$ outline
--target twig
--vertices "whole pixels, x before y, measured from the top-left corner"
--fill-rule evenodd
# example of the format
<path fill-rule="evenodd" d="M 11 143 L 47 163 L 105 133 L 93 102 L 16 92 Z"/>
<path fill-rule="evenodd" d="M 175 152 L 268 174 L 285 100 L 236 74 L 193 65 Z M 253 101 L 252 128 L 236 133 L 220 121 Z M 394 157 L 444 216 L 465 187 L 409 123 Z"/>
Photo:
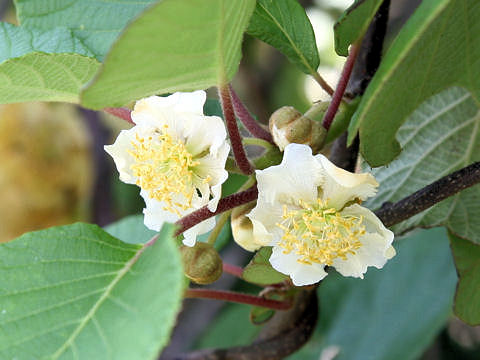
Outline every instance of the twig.
<path fill-rule="evenodd" d="M 347 85 L 357 56 L 359 47 L 358 44 L 353 44 L 350 49 L 350 52 L 346 61 L 343 68 L 342 73 L 336 88 L 331 101 L 323 119 L 322 124 L 324 128 L 328 131 L 335 116 L 337 112 Z"/>
<path fill-rule="evenodd" d="M 219 300 L 264 307 L 276 310 L 287 310 L 292 306 L 292 302 L 273 300 L 267 299 L 253 295 L 230 291 L 210 289 L 197 288 L 193 289 L 187 289 L 184 296 L 186 298 L 198 298 Z"/>
<path fill-rule="evenodd" d="M 203 207 L 178 220 L 175 224 L 180 226 L 176 233 L 176 236 L 181 235 L 180 234 L 199 223 L 211 217 L 249 202 L 255 200 L 258 196 L 258 191 L 256 185 L 247 190 L 233 194 L 224 198 L 219 201 L 216 212 L 210 212 L 206 206 Z"/>
<path fill-rule="evenodd" d="M 238 167 L 244 174 L 248 175 L 252 174 L 254 170 L 247 157 L 243 146 L 242 141 L 237 124 L 228 85 L 224 85 L 218 89 L 225 121 L 231 144 L 234 157 Z"/>
<path fill-rule="evenodd" d="M 135 124 L 132 119 L 131 116 L 131 110 L 127 108 L 104 108 L 103 111 L 122 119 L 128 122 L 128 123 Z"/>
<path fill-rule="evenodd" d="M 229 85 L 229 89 L 232 102 L 235 114 L 240 120 L 245 127 L 254 137 L 262 139 L 272 144 L 273 144 L 273 139 L 270 133 L 266 130 L 251 116 L 249 111 L 246 108 L 233 89 L 231 85 Z"/>
<path fill-rule="evenodd" d="M 446 176 L 421 189 L 414 193 L 395 203 L 384 203 L 380 209 L 375 212 L 385 226 L 389 227 L 401 222 L 423 211 L 441 201 L 459 192 L 480 182 L 480 162 L 476 162 L 468 166 Z"/>
<path fill-rule="evenodd" d="M 241 279 L 242 278 L 243 270 L 242 268 L 225 262 L 223 262 L 223 272 L 230 274 L 236 277 Z"/>

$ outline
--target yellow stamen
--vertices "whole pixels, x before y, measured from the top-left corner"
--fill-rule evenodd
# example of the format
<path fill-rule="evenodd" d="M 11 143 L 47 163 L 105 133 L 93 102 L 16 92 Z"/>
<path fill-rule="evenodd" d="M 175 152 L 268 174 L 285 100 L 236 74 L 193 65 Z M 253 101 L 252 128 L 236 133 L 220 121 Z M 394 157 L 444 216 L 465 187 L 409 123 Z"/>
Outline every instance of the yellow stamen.
<path fill-rule="evenodd" d="M 143 138 L 137 135 L 135 140 L 131 143 L 133 148 L 129 152 L 135 161 L 131 166 L 133 175 L 137 177 L 137 185 L 147 192 L 150 198 L 167 203 L 164 209 L 181 216 L 179 209 L 186 210 L 192 206 L 192 200 L 196 190 L 193 181 L 194 176 L 193 169 L 199 162 L 194 160 L 192 155 L 188 151 L 182 141 L 174 139 L 167 131 L 168 127 L 166 124 L 163 130 L 157 131 L 155 135 L 147 138 Z M 176 195 L 183 195 L 184 199 L 181 204 L 173 200 Z"/>
<path fill-rule="evenodd" d="M 359 239 L 365 232 L 365 226 L 362 224 L 363 218 L 350 215 L 340 215 L 336 209 L 332 208 L 327 208 L 325 204 L 319 199 L 317 204 L 312 205 L 299 201 L 300 209 L 288 211 L 287 206 L 283 206 L 282 222 L 275 225 L 283 230 L 284 234 L 279 245 L 283 248 L 285 253 L 289 253 L 293 251 L 301 257 L 297 260 L 301 263 L 308 264 L 317 263 L 321 264 L 332 265 L 334 259 L 339 258 L 345 260 L 348 254 L 355 254 L 355 250 L 359 249 L 362 245 Z"/>

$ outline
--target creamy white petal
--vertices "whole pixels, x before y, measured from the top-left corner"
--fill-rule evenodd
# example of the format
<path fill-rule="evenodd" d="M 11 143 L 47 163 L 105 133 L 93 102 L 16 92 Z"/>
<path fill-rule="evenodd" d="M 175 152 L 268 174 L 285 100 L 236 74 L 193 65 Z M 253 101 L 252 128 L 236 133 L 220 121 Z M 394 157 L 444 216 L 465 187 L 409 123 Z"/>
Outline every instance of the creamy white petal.
<path fill-rule="evenodd" d="M 208 150 L 212 156 L 216 157 L 220 149 L 225 143 L 227 134 L 223 120 L 216 116 L 201 116 L 197 117 L 190 117 L 188 125 L 185 126 L 187 130 L 185 132 L 186 142 L 185 144 L 189 152 L 194 156 Z"/>
<path fill-rule="evenodd" d="M 255 238 L 255 242 L 264 246 L 277 244 L 283 235 L 283 231 L 276 225 L 282 221 L 283 210 L 281 205 L 277 204 L 273 204 L 263 201 L 265 200 L 259 198 L 254 209 L 246 215 L 252 222 L 253 226 L 253 234 Z"/>
<path fill-rule="evenodd" d="M 183 244 L 191 247 L 195 245 L 197 236 L 206 233 L 210 231 L 214 228 L 216 222 L 215 217 L 212 217 L 198 224 L 187 230 L 183 233 L 184 237 Z"/>
<path fill-rule="evenodd" d="M 357 174 L 349 172 L 336 166 L 332 163 L 324 156 L 320 154 L 315 156 L 324 169 L 325 180 L 322 186 L 323 191 L 322 200 L 327 201 L 328 206 L 340 210 L 348 202 L 357 199 L 364 200 L 369 197 L 375 195 L 378 184 L 374 177 L 370 173 Z"/>
<path fill-rule="evenodd" d="M 340 215 L 347 215 L 362 216 L 363 220 L 362 224 L 366 227 L 366 234 L 360 237 L 361 247 L 357 249 L 355 254 L 348 254 L 346 261 L 339 258 L 334 260 L 333 265 L 338 272 L 345 276 L 350 276 L 363 278 L 363 275 L 369 266 L 373 266 L 380 269 L 384 266 L 387 261 L 395 255 L 395 251 L 392 246 L 394 235 L 390 230 L 386 229 L 382 222 L 377 218 L 375 214 L 368 209 L 357 204 L 354 204 L 344 209 Z"/>
<path fill-rule="evenodd" d="M 143 196 L 147 206 L 143 209 L 144 217 L 144 223 L 150 230 L 160 231 L 161 228 L 164 222 L 173 223 L 177 221 L 180 217 L 173 213 L 164 209 L 165 203 L 150 198 L 145 194 L 147 196 Z"/>
<path fill-rule="evenodd" d="M 289 144 L 285 149 L 284 156 L 281 164 L 276 166 L 272 166 L 264 170 L 256 170 L 259 194 L 259 197 L 270 203 L 274 203 L 297 204 L 299 199 L 309 203 L 316 202 L 317 196 L 317 188 L 323 183 L 323 169 L 312 154 L 311 148 L 307 145 L 295 144 Z"/>
<path fill-rule="evenodd" d="M 323 279 L 327 274 L 324 269 L 325 265 L 316 263 L 309 265 L 298 262 L 299 256 L 292 252 L 288 253 L 284 253 L 284 250 L 278 246 L 273 247 L 272 255 L 269 260 L 273 268 L 282 273 L 290 276 L 294 285 L 299 286 L 314 284 Z"/>
<path fill-rule="evenodd" d="M 134 162 L 134 158 L 130 155 L 129 151 L 133 149 L 132 142 L 136 141 L 136 136 L 143 137 L 149 136 L 152 132 L 152 128 L 136 126 L 127 130 L 122 130 L 119 134 L 114 144 L 104 146 L 105 151 L 112 157 L 119 173 L 120 180 L 126 183 L 135 184 L 137 179 L 133 174 L 131 170 L 131 166 Z"/>

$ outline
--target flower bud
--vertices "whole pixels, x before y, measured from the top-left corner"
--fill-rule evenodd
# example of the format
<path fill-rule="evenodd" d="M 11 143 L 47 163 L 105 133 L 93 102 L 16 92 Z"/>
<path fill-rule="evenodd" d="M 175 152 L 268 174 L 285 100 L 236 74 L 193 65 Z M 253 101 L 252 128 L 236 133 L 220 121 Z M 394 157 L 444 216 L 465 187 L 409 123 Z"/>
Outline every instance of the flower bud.
<path fill-rule="evenodd" d="M 269 127 L 275 144 L 283 151 L 286 146 L 291 143 L 305 144 L 310 146 L 314 154 L 318 153 L 322 147 L 327 133 L 320 122 L 315 121 L 304 115 L 294 108 L 290 106 L 284 106 L 273 113 L 270 118 L 269 123 Z"/>
<path fill-rule="evenodd" d="M 257 201 L 253 201 L 244 205 L 234 208 L 231 215 L 231 225 L 232 233 L 234 240 L 237 244 L 243 248 L 248 251 L 254 251 L 260 248 L 262 245 L 255 242 L 253 234 L 253 225 L 250 219 L 245 215 L 248 213 L 255 207 Z"/>
<path fill-rule="evenodd" d="M 194 282 L 200 284 L 209 284 L 215 282 L 221 276 L 223 264 L 218 252 L 209 243 L 197 242 L 194 247 L 182 246 L 180 250 L 184 267 L 185 275 Z"/>

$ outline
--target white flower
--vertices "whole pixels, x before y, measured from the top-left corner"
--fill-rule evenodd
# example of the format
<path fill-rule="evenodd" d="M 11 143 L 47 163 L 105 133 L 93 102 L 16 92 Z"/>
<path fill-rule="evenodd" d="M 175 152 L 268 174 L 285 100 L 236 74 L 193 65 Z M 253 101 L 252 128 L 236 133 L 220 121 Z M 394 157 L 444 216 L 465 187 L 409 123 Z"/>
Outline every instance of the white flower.
<path fill-rule="evenodd" d="M 158 232 L 164 222 L 173 222 L 206 204 L 211 212 L 215 211 L 221 195 L 221 186 L 228 176 L 225 165 L 230 148 L 226 141 L 226 130 L 221 118 L 214 116 L 204 116 L 202 110 L 207 96 L 203 90 L 190 93 L 176 93 L 167 97 L 152 96 L 138 101 L 130 116 L 136 125 L 130 129 L 122 131 L 113 145 L 105 146 L 105 150 L 113 157 L 122 181 L 139 186 L 146 205 L 144 223 L 149 228 Z M 194 246 L 197 235 L 207 232 L 213 228 L 215 221 L 212 217 L 184 232 L 185 245 Z"/>
<path fill-rule="evenodd" d="M 372 212 L 358 203 L 375 194 L 378 184 L 370 174 L 354 174 L 337 167 L 322 155 L 313 156 L 309 146 L 297 144 L 290 144 L 286 147 L 282 164 L 256 172 L 259 192 L 257 206 L 247 215 L 252 221 L 255 242 L 259 245 L 274 247 L 269 261 L 275 269 L 290 276 L 294 284 L 298 286 L 313 284 L 324 278 L 327 274 L 324 269 L 326 265 L 335 267 L 337 271 L 343 275 L 363 278 L 368 266 L 383 267 L 387 260 L 395 255 L 395 251 L 391 244 L 394 236 Z"/>

